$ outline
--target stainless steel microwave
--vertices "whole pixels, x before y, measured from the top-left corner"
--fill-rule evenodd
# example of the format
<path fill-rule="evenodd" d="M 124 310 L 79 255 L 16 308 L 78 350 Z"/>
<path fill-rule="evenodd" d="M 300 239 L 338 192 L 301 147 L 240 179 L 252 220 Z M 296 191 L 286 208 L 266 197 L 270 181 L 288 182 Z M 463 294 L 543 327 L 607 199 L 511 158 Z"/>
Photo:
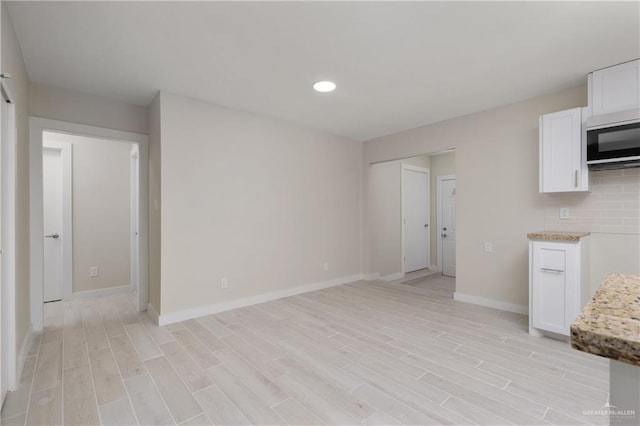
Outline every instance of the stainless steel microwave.
<path fill-rule="evenodd" d="M 640 167 L 640 120 L 617 125 L 601 126 L 587 128 L 587 164 L 590 169 L 607 169 L 633 167 Z"/>

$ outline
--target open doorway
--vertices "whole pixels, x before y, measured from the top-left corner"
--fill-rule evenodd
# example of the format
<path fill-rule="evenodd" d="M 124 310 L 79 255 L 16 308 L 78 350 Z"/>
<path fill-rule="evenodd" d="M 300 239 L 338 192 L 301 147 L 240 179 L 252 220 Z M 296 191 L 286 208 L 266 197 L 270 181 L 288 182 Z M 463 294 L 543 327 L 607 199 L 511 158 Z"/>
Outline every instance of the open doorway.
<path fill-rule="evenodd" d="M 147 199 L 146 173 L 147 137 L 142 135 L 31 117 L 30 159 L 31 163 L 31 258 L 32 265 L 31 296 L 32 320 L 35 332 L 42 328 L 44 303 L 81 297 L 107 295 L 117 293 L 133 293 L 140 311 L 145 310 L 148 298 L 147 281 L 146 203 Z"/>
<path fill-rule="evenodd" d="M 429 279 L 433 280 L 444 276 L 437 284 L 450 298 L 455 288 L 455 251 L 455 153 L 453 149 L 396 160 L 371 164 L 368 171 L 369 253 L 372 275 L 383 281 L 410 284 Z"/>
<path fill-rule="evenodd" d="M 87 296 L 98 296 L 120 292 L 132 292 L 136 290 L 135 279 L 131 271 L 137 271 L 137 207 L 132 205 L 137 202 L 137 156 L 133 157 L 132 152 L 137 152 L 137 144 L 126 141 L 115 141 L 92 137 L 45 131 L 43 135 L 43 222 L 44 226 L 43 253 L 44 275 L 43 293 L 45 303 Z"/>

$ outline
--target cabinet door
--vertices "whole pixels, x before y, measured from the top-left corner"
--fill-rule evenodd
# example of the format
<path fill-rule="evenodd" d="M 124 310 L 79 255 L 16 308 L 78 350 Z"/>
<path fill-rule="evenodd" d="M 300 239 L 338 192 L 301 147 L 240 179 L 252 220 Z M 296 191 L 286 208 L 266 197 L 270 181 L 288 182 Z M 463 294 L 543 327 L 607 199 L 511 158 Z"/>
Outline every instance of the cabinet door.
<path fill-rule="evenodd" d="M 569 336 L 569 327 L 575 316 L 575 302 L 578 289 L 577 282 L 578 276 L 575 266 L 577 248 L 576 244 L 567 243 L 535 242 L 533 246 L 532 267 L 532 325 L 536 328 Z"/>
<path fill-rule="evenodd" d="M 640 59 L 593 72 L 590 93 L 590 103 L 593 115 L 600 115 L 637 108 L 640 108 Z"/>
<path fill-rule="evenodd" d="M 563 192 L 584 191 L 588 189 L 588 182 L 582 162 L 582 127 L 582 115 L 581 108 L 572 109 L 544 115 L 540 117 L 540 192 Z"/>

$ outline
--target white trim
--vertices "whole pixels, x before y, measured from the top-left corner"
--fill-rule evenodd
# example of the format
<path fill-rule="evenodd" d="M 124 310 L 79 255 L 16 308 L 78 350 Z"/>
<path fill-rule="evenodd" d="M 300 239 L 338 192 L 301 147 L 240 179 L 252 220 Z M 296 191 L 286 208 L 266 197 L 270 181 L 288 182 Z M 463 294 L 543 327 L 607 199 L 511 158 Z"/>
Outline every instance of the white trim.
<path fill-rule="evenodd" d="M 361 280 L 362 274 L 351 275 L 321 282 L 302 285 L 282 290 L 265 293 L 255 296 L 237 299 L 231 301 L 218 303 L 174 312 L 166 314 L 160 314 L 158 317 L 158 325 L 161 326 L 212 314 L 262 303 L 283 298 L 336 286 L 356 281 Z"/>
<path fill-rule="evenodd" d="M 436 200 L 437 232 L 442 232 L 442 202 L 441 198 L 442 194 L 442 187 L 443 181 L 448 180 L 456 180 L 456 175 L 441 175 L 436 177 L 437 184 L 436 185 Z M 443 268 L 442 259 L 442 238 L 437 238 L 437 265 L 440 270 L 444 269 Z"/>
<path fill-rule="evenodd" d="M 29 350 L 33 341 L 34 335 L 31 325 L 29 325 L 21 347 L 20 351 L 18 355 L 18 365 L 17 378 L 16 382 L 19 383 L 22 377 L 22 374 Z"/>
<path fill-rule="evenodd" d="M 384 281 L 392 281 L 404 278 L 405 277 L 405 273 L 401 272 L 397 272 L 399 273 L 396 273 L 384 276 L 381 276 L 377 279 Z"/>
<path fill-rule="evenodd" d="M 404 205 L 404 174 L 405 170 L 414 171 L 424 173 L 427 175 L 427 211 L 428 215 L 427 220 L 428 225 L 427 230 L 428 235 L 427 242 L 428 240 L 427 249 L 427 260 L 428 266 L 431 262 L 431 255 L 430 251 L 431 241 L 430 237 L 431 233 L 430 201 L 430 188 L 431 176 L 430 169 L 403 163 L 401 163 L 400 183 L 401 187 L 401 204 L 400 208 L 401 230 L 401 271 L 404 277 L 405 269 L 405 228 Z"/>
<path fill-rule="evenodd" d="M 374 273 L 366 274 L 362 274 L 361 279 L 363 280 L 370 281 L 374 281 L 380 279 L 380 273 L 378 272 Z"/>
<path fill-rule="evenodd" d="M 17 137 L 15 103 L 15 99 L 12 94 L 9 81 L 2 79 L 0 83 L 0 102 L 7 102 L 7 119 L 6 140 L 1 141 L 0 152 L 1 186 L 1 227 L 2 263 L 0 283 L 7 294 L 0 294 L 0 334 L 6 335 L 6 353 L 0 354 L 0 359 L 7 358 L 3 363 L 7 366 L 6 378 L 7 382 L 4 386 L 6 391 L 11 391 L 17 389 L 19 364 L 16 358 L 16 226 L 17 158 Z"/>
<path fill-rule="evenodd" d="M 527 315 L 529 310 L 527 306 L 485 298 L 456 292 L 454 294 L 454 300 L 467 303 L 483 306 L 500 310 L 520 314 Z"/>
<path fill-rule="evenodd" d="M 72 144 L 68 142 L 58 141 L 43 141 L 43 149 L 55 150 L 60 152 L 60 156 L 62 168 L 62 219 L 61 238 L 63 254 L 62 267 L 62 299 L 66 301 L 71 299 L 73 294 L 73 212 L 72 177 L 72 165 L 73 151 Z"/>
<path fill-rule="evenodd" d="M 30 288 L 31 310 L 31 322 L 35 332 L 41 331 L 43 327 L 43 251 L 42 234 L 43 230 L 42 213 L 43 204 L 42 193 L 42 131 L 48 131 L 72 134 L 96 138 L 137 143 L 139 147 L 140 162 L 139 173 L 139 185 L 140 189 L 139 204 L 140 225 L 139 230 L 138 307 L 140 311 L 145 311 L 148 298 L 148 217 L 147 213 L 148 185 L 147 167 L 148 157 L 148 139 L 147 135 L 36 117 L 30 117 L 29 135 L 30 194 L 30 269 L 31 273 Z"/>
<path fill-rule="evenodd" d="M 91 297 L 100 297 L 112 295 L 116 294 L 129 293 L 135 291 L 134 287 L 130 285 L 125 285 L 123 286 L 111 287 L 100 289 L 75 292 L 71 295 L 73 299 L 79 299 Z"/>
<path fill-rule="evenodd" d="M 152 321 L 157 325 L 159 321 L 159 315 L 153 306 L 149 303 L 147 305 L 147 314 Z"/>

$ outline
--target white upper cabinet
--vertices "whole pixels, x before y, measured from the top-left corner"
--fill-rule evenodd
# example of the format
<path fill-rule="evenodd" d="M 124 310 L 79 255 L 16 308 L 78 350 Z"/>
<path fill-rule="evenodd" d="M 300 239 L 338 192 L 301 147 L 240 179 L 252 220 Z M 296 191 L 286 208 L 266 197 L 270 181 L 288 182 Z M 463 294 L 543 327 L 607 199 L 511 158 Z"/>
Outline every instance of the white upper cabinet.
<path fill-rule="evenodd" d="M 588 75 L 589 87 L 589 104 L 592 109 L 591 114 L 596 116 L 640 108 L 640 59 L 596 71 Z"/>
<path fill-rule="evenodd" d="M 543 193 L 588 191 L 588 173 L 586 162 L 585 130 L 584 120 L 586 113 L 586 108 L 576 108 L 544 115 L 540 117 L 539 126 L 540 172 L 539 191 Z"/>

